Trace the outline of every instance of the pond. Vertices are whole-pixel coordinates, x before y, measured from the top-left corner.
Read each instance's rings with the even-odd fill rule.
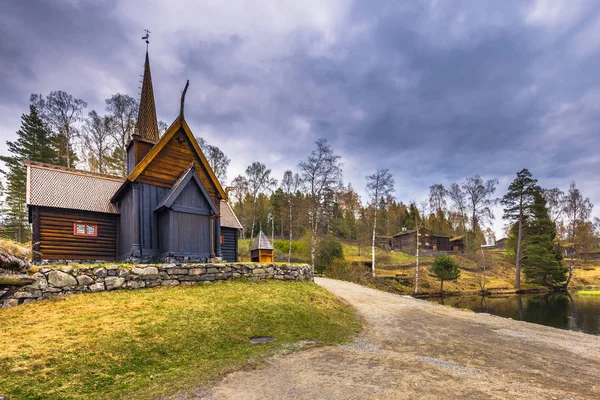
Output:
[[[576,291],[569,294],[565,293],[552,293],[540,294],[480,296],[460,296],[441,298],[431,298],[427,300],[458,308],[469,309],[479,313],[487,313],[499,316],[565,329],[600,335],[600,296],[579,296]]]

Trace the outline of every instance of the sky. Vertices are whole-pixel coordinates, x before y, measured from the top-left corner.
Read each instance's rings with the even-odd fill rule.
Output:
[[[349,1],[327,0],[195,1],[7,0],[0,2],[0,152],[6,154],[5,141],[14,139],[23,113],[28,112],[29,94],[63,90],[89,103],[86,111],[104,112],[104,100],[118,91],[138,98],[145,51],[143,29],[151,30],[149,51],[158,118],[170,124],[178,114],[180,93],[189,78],[185,116],[194,134],[221,148],[231,160],[228,176],[231,180],[255,160],[263,161],[278,179],[309,154],[318,138],[325,137],[343,160],[344,181],[353,185],[366,201],[365,177],[379,168],[389,168],[395,179],[395,197],[405,202],[426,200],[430,184],[441,183],[447,186],[473,175],[500,179],[496,194],[501,197],[519,169],[528,168],[543,187],[567,189],[572,180],[597,206],[592,215],[600,216],[599,154],[600,102],[600,2],[595,1],[559,0],[537,1]],[[497,205],[493,226],[498,237],[502,236],[502,209]]]

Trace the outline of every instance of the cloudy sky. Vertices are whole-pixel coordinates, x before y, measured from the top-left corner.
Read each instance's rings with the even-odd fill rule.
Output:
[[[396,180],[396,197],[406,202],[425,199],[430,184],[459,182],[475,174],[500,180],[498,195],[502,195],[517,171],[528,167],[544,187],[567,188],[572,179],[597,206],[594,215],[600,215],[599,155],[600,101],[600,4],[596,1],[401,1],[273,0],[249,1],[37,1],[5,0],[0,3],[0,151],[6,153],[4,141],[14,138],[22,113],[28,110],[29,94],[63,90],[88,102],[88,110],[104,111],[104,99],[117,92],[138,96],[145,48],[141,37],[145,28],[151,31],[150,58],[159,119],[170,123],[177,115],[180,94],[186,79],[191,79],[186,101],[186,118],[194,133],[219,146],[232,160],[229,179],[242,172],[251,161],[262,160],[279,179],[285,169],[292,169],[309,153],[318,137],[326,137],[344,160],[344,179],[364,194],[365,176],[378,168],[390,168]],[[494,226],[499,233],[503,224],[499,208]]]

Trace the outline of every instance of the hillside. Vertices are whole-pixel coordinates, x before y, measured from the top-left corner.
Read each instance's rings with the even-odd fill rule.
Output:
[[[356,243],[342,242],[344,262],[335,264],[325,275],[335,278],[357,282],[367,286],[400,294],[414,294],[414,286],[416,257],[407,253],[391,251],[376,248],[376,280],[370,276],[371,249],[368,245],[359,247]],[[476,254],[451,254],[452,259],[461,267],[461,277],[455,282],[444,282],[444,290],[445,294],[480,293],[483,280],[482,253]],[[493,292],[514,293],[515,266],[507,257],[503,251],[491,249],[483,252],[486,268],[486,289]],[[600,261],[590,261],[576,260],[571,288],[600,287]],[[431,256],[420,256],[419,293],[437,295],[439,291],[439,280],[429,276],[429,268],[434,260]],[[292,249],[292,261],[310,262],[310,247],[307,239],[293,240]],[[275,258],[279,261],[287,261],[288,241],[275,239]],[[240,259],[249,260],[249,239],[239,240]],[[521,286],[523,290],[546,290],[546,288],[526,282],[523,275]],[[564,260],[564,265],[568,267],[568,260]]]

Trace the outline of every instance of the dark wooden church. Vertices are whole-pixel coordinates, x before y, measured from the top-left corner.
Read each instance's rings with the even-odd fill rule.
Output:
[[[27,161],[27,201],[32,232],[32,240],[35,260],[98,260],[107,261],[116,260],[136,262],[171,261],[203,262],[213,260],[237,261],[237,238],[241,225],[227,202],[227,196],[206,159],[184,118],[183,107],[185,91],[182,97],[180,114],[160,138],[158,127],[148,53],[146,53],[145,65],[140,104],[136,130],[127,148],[127,177],[123,178]]]

